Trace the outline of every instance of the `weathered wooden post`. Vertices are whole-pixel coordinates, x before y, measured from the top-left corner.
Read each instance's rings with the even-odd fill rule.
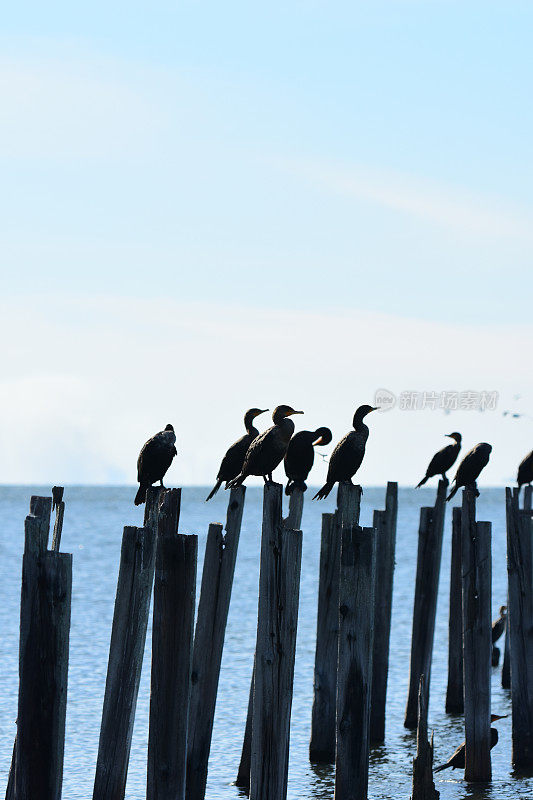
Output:
[[[194,641],[188,740],[186,800],[204,800],[218,684],[229,608],[245,498],[245,486],[231,489],[227,513],[225,536],[221,525],[213,524],[209,526],[202,577],[202,582]]]
[[[67,687],[72,578],[72,555],[47,550],[50,524],[51,498],[31,497],[30,513],[25,522],[25,546],[23,558],[20,627],[18,716],[15,746],[14,780],[8,788],[18,800],[60,800],[62,786]]]
[[[398,484],[390,481],[387,486],[385,511],[375,511],[373,521],[376,532],[376,584],[379,588],[375,595],[371,711],[370,720],[370,741],[375,745],[385,740],[385,719],[389,656],[389,650],[395,558],[396,534],[398,499]]]
[[[153,608],[152,657],[147,782],[147,800],[185,800],[187,744],[195,604],[197,553],[197,535],[178,534],[181,489],[170,489],[162,491],[159,501]]]
[[[440,796],[435,787],[432,768],[433,762],[433,735],[430,743],[428,739],[427,722],[428,709],[426,703],[427,694],[424,688],[424,676],[421,676],[419,690],[417,736],[417,753],[413,761],[413,776],[411,800],[438,800]]]
[[[255,669],[255,656],[252,674],[244,736],[240,762],[236,781],[235,785],[249,795],[250,787],[250,772],[252,737],[253,699],[254,691]],[[295,487],[289,498],[289,513],[286,519],[283,520],[284,527],[296,530],[300,529],[303,510],[303,493],[299,488]]]
[[[314,694],[312,710],[311,733],[309,752],[310,761],[318,763],[334,763],[336,744],[336,704],[339,618],[338,603],[342,518],[350,526],[358,524],[360,507],[361,487],[348,484],[339,484],[337,499],[337,511],[333,514],[327,513],[322,515],[321,550],[320,555],[317,630],[314,675]]]
[[[374,528],[342,527],[339,587],[339,643],[337,685],[335,791],[335,800],[366,800],[368,787],[370,703],[371,696],[375,575],[376,535]]]
[[[510,670],[512,705],[512,760],[515,767],[525,768],[533,766],[533,542],[532,519],[528,512],[520,510],[518,490],[506,488],[507,552],[508,584],[508,612],[507,621],[510,638]]]
[[[492,640],[491,627],[491,524],[487,522],[476,522],[476,506],[474,489],[468,488],[463,491],[463,501],[461,514],[463,635],[465,740],[465,781],[491,781],[490,733],[491,701],[490,681]]]
[[[508,616],[505,629],[504,650],[501,678],[501,684],[504,689],[511,689],[510,663],[510,649],[509,642],[510,640]],[[508,607],[508,600],[507,605]]]
[[[263,522],[254,689],[250,783],[250,800],[286,800],[290,724],[298,611],[302,537],[302,532],[284,528],[282,522],[282,485],[269,483],[264,489]]]
[[[148,527],[138,528],[128,526],[124,528],[110,647],[94,788],[92,800],[122,800],[124,796],[136,705],[144,650],[154,572],[156,533],[153,524]],[[157,490],[148,490],[147,503],[158,494]],[[144,513],[149,517],[151,505]]]
[[[421,507],[420,519],[413,619],[408,700],[405,715],[404,726],[409,729],[415,729],[417,725],[419,684],[421,675],[425,675],[424,688],[426,694],[425,703],[429,708],[429,695],[433,644],[444,527],[446,494],[447,484],[443,481],[439,481],[436,500],[434,507]]]
[[[454,506],[452,517],[451,565],[450,574],[449,617],[448,678],[445,706],[446,712],[450,714],[462,714],[464,710],[463,671],[463,633],[461,552],[461,508]]]
[[[60,547],[60,546],[64,516],[65,504],[63,500],[64,487],[54,486],[52,490],[53,504],[52,511],[55,507],[56,515],[54,525],[51,550],[58,552]]]

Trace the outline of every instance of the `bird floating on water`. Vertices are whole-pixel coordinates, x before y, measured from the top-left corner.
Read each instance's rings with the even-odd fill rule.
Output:
[[[299,488],[305,492],[307,487],[305,482],[313,465],[315,452],[313,447],[328,445],[332,440],[332,431],[326,427],[321,427],[314,431],[300,431],[291,438],[284,460],[284,467],[288,480],[285,491],[287,495],[291,494],[294,488]]]
[[[427,468],[425,476],[418,484],[416,488],[420,487],[426,483],[428,479],[437,475],[441,475],[443,481],[448,482],[445,474],[453,465],[456,461],[461,448],[461,434],[457,432],[445,435],[454,440],[454,444],[449,444],[437,452],[431,460]]]
[[[232,480],[227,483],[226,488],[231,488],[241,485],[249,475],[262,476],[265,483],[272,482],[272,474],[275,468],[280,464],[284,457],[295,428],[294,423],[289,417],[296,414],[303,414],[303,411],[297,411],[287,405],[280,405],[275,408],[272,417],[274,425],[255,438],[250,444],[245,457],[241,472]]]
[[[163,478],[168,470],[177,451],[175,446],[176,436],[172,425],[168,424],[165,429],[152,436],[143,446],[140,452],[137,463],[138,481],[140,485],[135,498],[135,505],[139,505],[145,502],[147,489],[159,480],[163,488]]]
[[[524,485],[530,485],[533,481],[533,451],[531,451],[522,461],[519,466],[517,476],[517,481],[519,489]]]
[[[433,772],[439,772],[445,769],[450,768],[457,769],[455,768],[465,769],[465,742],[463,742],[454,752],[447,762],[436,767]],[[490,746],[491,750],[498,742],[498,733],[497,729],[491,727],[490,731],[491,737]],[[493,714],[491,717],[491,722],[504,718],[505,714],[501,716]]]
[[[314,498],[322,499],[327,497],[336,482],[351,482],[353,477],[361,465],[365,454],[366,443],[369,435],[369,429],[363,421],[366,415],[379,408],[368,405],[362,405],[356,410],[353,420],[353,430],[346,434],[336,446],[330,459],[326,483],[317,493]]]
[[[491,445],[483,442],[478,444],[467,453],[459,465],[454,480],[455,485],[447,498],[448,501],[454,496],[460,487],[464,487],[473,486],[476,492],[476,496],[479,496],[477,489],[476,481],[483,469],[488,463],[492,449]]]
[[[226,488],[229,481],[240,474],[248,448],[254,439],[259,435],[259,431],[253,426],[253,420],[261,414],[265,413],[268,409],[251,408],[245,413],[244,422],[246,432],[247,433],[230,446],[222,460],[217,477],[217,482],[206,499],[206,503],[216,494],[223,482],[226,482]]]

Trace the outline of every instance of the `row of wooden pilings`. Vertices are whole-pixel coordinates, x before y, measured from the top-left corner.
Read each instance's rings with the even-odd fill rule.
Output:
[[[149,489],[143,528],[124,528],[93,796],[94,800],[124,799],[131,741],[153,587],[152,665],[147,770],[147,798],[203,800],[225,632],[245,498],[244,486],[230,492],[225,531],[221,524],[209,525],[196,621],[197,536],[178,533],[181,490]],[[312,762],[335,763],[335,800],[366,800],[370,746],[385,739],[385,714],[398,500],[396,483],[388,483],[384,511],[374,511],[372,528],[359,527],[360,486],[339,485],[336,512],[322,516],[314,695],[309,756]],[[21,610],[17,735],[6,797],[10,800],[59,800],[61,794],[68,666],[72,557],[59,551],[64,504],[59,506],[50,550],[48,546],[51,498],[33,497],[25,524]],[[297,490],[291,495],[288,518],[282,518],[282,486],[269,483],[264,490],[257,635],[248,713],[237,783],[254,800],[284,800],[287,793],[289,741],[300,583],[303,494]],[[491,523],[476,521],[474,490],[464,490],[462,508],[453,509],[447,712],[465,714],[466,780],[490,781]],[[533,766],[533,553],[531,489],[527,487],[523,509],[516,490],[506,489],[508,560],[508,656],[513,713],[513,763],[518,767]],[[444,526],[446,485],[440,482],[434,507],[421,509],[406,728],[418,728],[418,750],[413,773],[413,799],[437,797],[432,778],[432,747],[427,740],[427,715],[436,609]]]

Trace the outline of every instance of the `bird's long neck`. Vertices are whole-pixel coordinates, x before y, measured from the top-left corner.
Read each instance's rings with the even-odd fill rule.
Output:
[[[363,421],[363,419],[358,418],[354,418],[353,425],[355,431],[359,433],[367,432],[369,431],[368,427]]]
[[[294,432],[295,428],[294,422],[288,418],[284,418],[281,422],[277,423],[277,427],[279,428],[284,439],[289,440]]]
[[[246,430],[248,434],[249,435],[254,438],[258,436],[259,432],[254,426],[252,421],[246,425]]]

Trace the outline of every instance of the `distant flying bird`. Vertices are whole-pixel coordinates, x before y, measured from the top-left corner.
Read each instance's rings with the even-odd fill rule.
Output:
[[[487,443],[479,443],[467,453],[461,462],[457,470],[454,480],[455,485],[447,498],[448,501],[454,496],[460,487],[464,487],[473,486],[478,494],[476,483],[478,477],[483,469],[488,463],[492,449],[491,445]]]
[[[207,503],[217,492],[224,481],[227,483],[240,474],[248,448],[253,440],[259,435],[259,431],[253,426],[253,420],[259,415],[269,410],[265,409],[252,408],[245,413],[244,422],[246,433],[232,445],[227,451],[221,463],[217,477],[217,482],[206,499]]]
[[[288,480],[285,491],[287,495],[291,494],[294,488],[299,488],[305,492],[307,487],[305,482],[313,465],[315,452],[313,447],[327,445],[332,441],[332,431],[326,427],[321,427],[314,431],[300,431],[291,438],[284,460],[284,467]]]
[[[52,502],[53,500],[52,508],[52,512],[62,502],[64,491],[64,487],[58,486],[53,486],[52,489]]]
[[[274,470],[282,461],[295,428],[294,423],[288,417],[297,414],[303,414],[303,411],[296,411],[288,405],[281,405],[275,408],[272,417],[274,425],[258,436],[252,441],[247,451],[240,474],[228,483],[226,489],[241,485],[249,475],[262,476],[265,482],[272,482],[272,474]]]
[[[448,761],[434,769],[434,773],[450,768],[457,769],[455,768],[465,769],[465,742],[463,742],[455,751],[448,760]],[[498,732],[496,728],[491,728],[490,731],[491,736],[490,745],[491,749],[498,743]],[[491,722],[503,718],[496,715],[491,715]]]
[[[363,421],[366,415],[378,409],[369,405],[362,405],[356,411],[353,418],[353,430],[346,434],[336,446],[330,459],[326,483],[317,493],[314,498],[322,499],[327,497],[336,482],[350,482],[362,463],[365,453],[366,444],[369,434],[369,429]]]
[[[447,445],[435,454],[431,460],[427,468],[425,476],[418,484],[416,488],[420,487],[426,483],[428,479],[437,475],[441,475],[443,480],[448,483],[445,473],[451,468],[457,459],[461,446],[461,433],[454,432],[445,436],[454,439],[454,444]]]
[[[146,442],[142,448],[137,461],[138,481],[140,485],[135,498],[135,505],[139,505],[145,502],[147,489],[158,480],[163,488],[163,478],[168,470],[177,451],[175,446],[176,438],[173,426],[169,423],[163,431],[157,433]]]
[[[521,462],[518,469],[517,480],[519,490],[524,484],[530,485],[533,480],[533,451],[531,451]]]

